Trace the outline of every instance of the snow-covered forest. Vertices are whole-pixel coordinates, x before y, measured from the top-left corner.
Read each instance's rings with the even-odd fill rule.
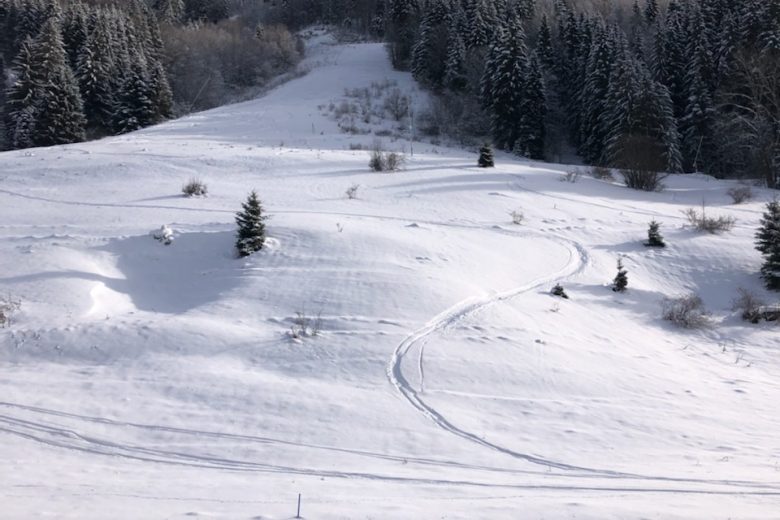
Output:
[[[564,144],[569,143],[588,164],[624,167],[641,161],[655,170],[703,172],[720,177],[750,177],[778,186],[780,175],[780,2],[776,0],[673,0],[660,6],[656,0],[600,3],[600,9],[588,8],[579,2],[519,0],[503,1],[390,0],[385,18],[396,66],[411,69],[416,79],[442,95],[442,111],[452,132],[490,133],[497,146],[530,158],[560,159]]]
[[[261,15],[252,9],[225,1],[183,0],[128,1],[62,0],[0,0],[0,78],[6,86],[0,98],[4,128],[0,144],[12,149],[77,142],[89,138],[125,133],[183,114],[220,105],[252,92],[280,74],[289,70],[301,59],[302,45],[283,25],[263,23]]]

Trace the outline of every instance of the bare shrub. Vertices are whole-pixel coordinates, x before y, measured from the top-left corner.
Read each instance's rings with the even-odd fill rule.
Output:
[[[710,313],[705,310],[702,299],[697,294],[692,293],[672,298],[665,298],[662,303],[662,318],[680,327],[689,329],[706,327],[711,324],[711,318]]]
[[[386,97],[384,101],[383,107],[396,121],[400,121],[409,115],[410,111],[410,98],[402,93],[399,88],[393,88]]]
[[[736,219],[731,216],[724,216],[712,217],[707,215],[705,207],[703,205],[700,213],[694,208],[688,208],[682,212],[688,220],[690,226],[699,231],[714,234],[731,231],[736,223]]]
[[[381,148],[381,143],[376,142],[372,151],[369,162],[369,166],[373,171],[380,172],[390,171],[390,172],[399,170],[405,162],[405,158],[403,154],[395,152],[383,152]]]
[[[348,188],[345,193],[348,199],[352,200],[357,199],[360,186],[359,184],[354,184]]]
[[[182,193],[187,197],[205,197],[208,193],[208,189],[206,184],[200,179],[196,178],[191,178],[187,183],[183,185],[182,189]]]
[[[523,212],[517,210],[513,210],[510,214],[512,221],[513,224],[517,225],[521,225],[524,220],[524,216]]]
[[[314,317],[313,318],[307,315],[305,311],[297,311],[289,332],[290,337],[294,339],[302,339],[308,337],[315,337],[320,335],[322,330],[322,323],[321,312]]]
[[[10,327],[12,321],[12,317],[21,307],[21,301],[14,298],[10,295],[0,296],[0,328]]]
[[[727,193],[731,198],[734,204],[741,204],[750,200],[753,198],[753,194],[752,190],[750,186],[739,186],[730,188]]]
[[[661,191],[664,186],[662,181],[669,175],[661,172],[666,168],[666,162],[664,156],[664,149],[661,143],[656,140],[646,136],[635,136],[629,135],[624,137],[618,142],[616,154],[612,165],[620,169],[627,187],[643,191]]]
[[[369,162],[369,166],[373,171],[377,172],[381,172],[385,170],[384,158],[382,150],[377,149],[372,150]]]
[[[166,24],[162,27],[165,46],[165,67],[168,72],[176,106],[180,113],[211,108],[225,102],[240,89],[265,85],[268,81],[294,66],[301,58],[296,38],[282,25],[265,25],[259,37],[253,28],[244,26],[240,19],[230,19],[214,24],[195,23],[182,26]]]
[[[732,302],[732,311],[739,311],[742,319],[756,324],[761,318],[761,308],[767,304],[758,296],[755,293],[740,287],[737,295]]]
[[[405,158],[404,155],[396,152],[390,152],[385,155],[386,171],[398,171],[402,167],[405,162]]]
[[[612,180],[613,178],[611,169],[601,166],[595,166],[591,168],[591,176],[596,179],[601,180]]]

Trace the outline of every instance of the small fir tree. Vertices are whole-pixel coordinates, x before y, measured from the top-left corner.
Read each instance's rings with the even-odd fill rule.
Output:
[[[628,285],[627,271],[624,268],[622,261],[622,259],[618,259],[617,266],[618,271],[616,276],[613,282],[612,290],[616,292],[624,292]]]
[[[648,232],[648,241],[644,244],[649,247],[658,247],[662,248],[666,246],[663,238],[659,230],[660,224],[654,220],[649,223]]]
[[[780,290],[780,200],[775,199],[767,204],[766,209],[761,220],[761,225],[755,236],[756,240],[756,249],[761,252],[764,258],[764,262],[761,268],[761,275],[768,289],[777,291]]]
[[[258,197],[257,193],[253,190],[248,197],[246,202],[242,204],[242,211],[237,213],[235,219],[238,226],[236,248],[240,257],[246,257],[263,248],[266,234],[265,225],[265,221],[268,217],[263,214],[263,210],[261,202]]]
[[[490,144],[486,143],[480,149],[479,157],[478,162],[478,166],[482,168],[495,167],[494,161],[493,152],[492,148]]]

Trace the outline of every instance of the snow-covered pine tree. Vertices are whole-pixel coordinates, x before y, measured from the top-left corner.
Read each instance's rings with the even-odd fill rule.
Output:
[[[516,153],[531,159],[544,159],[546,131],[546,115],[547,110],[544,81],[537,57],[533,54],[528,61],[525,73],[522,82],[524,87],[520,109],[520,118],[518,126],[518,135],[513,148]]]
[[[490,115],[492,132],[495,144],[499,148],[512,151],[520,135],[519,125],[521,118],[525,92],[525,76],[529,68],[529,61],[523,28],[518,18],[512,18],[505,28],[499,32],[491,47],[483,75],[482,90],[483,102]]]
[[[606,109],[601,115],[602,128],[607,137],[602,162],[619,167],[629,167],[628,162],[643,161],[642,168],[653,171],[680,171],[679,137],[671,100],[665,87],[653,79],[644,64],[636,60],[626,47],[625,41],[622,41],[610,80],[610,86],[607,98]],[[633,154],[634,150],[627,148],[629,144],[635,145],[641,141],[643,157],[628,157],[627,153]]]
[[[600,162],[604,151],[606,140],[605,129],[600,120],[604,112],[608,109],[607,102],[607,96],[610,85],[610,76],[614,59],[614,27],[609,32],[602,26],[597,28],[593,36],[593,43],[587,61],[585,76],[585,81],[580,99],[580,108],[581,112],[579,134],[579,152],[586,161],[591,164]]]
[[[114,133],[119,134],[130,132],[152,124],[156,118],[156,113],[149,78],[140,60],[136,59],[131,68],[127,73],[118,94],[114,110],[112,129]]]
[[[536,46],[536,51],[542,65],[549,70],[552,69],[555,62],[555,56],[552,41],[552,33],[546,13],[542,18],[538,34]]]
[[[461,91],[465,89],[468,84],[468,79],[466,75],[465,66],[466,50],[465,45],[461,36],[456,29],[456,24],[451,24],[448,33],[448,47],[444,78],[444,86],[454,91]]]
[[[258,197],[258,194],[253,190],[249,195],[245,203],[242,204],[242,211],[238,212],[235,218],[238,228],[237,233],[236,248],[240,257],[246,257],[263,248],[266,235],[265,222],[268,218],[264,213],[261,202]]]
[[[411,70],[415,79],[434,88],[440,87],[444,80],[447,57],[448,30],[447,25],[447,8],[442,0],[434,0],[427,5],[420,27],[420,35],[415,44],[412,51],[412,61]]]
[[[518,16],[522,20],[528,20],[533,17],[536,5],[536,0],[515,0],[513,6],[514,14]]]
[[[185,5],[183,0],[154,0],[153,7],[157,14],[159,20],[163,23],[173,24],[182,20],[185,12]]]
[[[63,15],[62,30],[63,39],[70,63],[71,67],[75,70],[80,50],[84,45],[87,39],[88,33],[88,19],[85,7],[80,3],[69,4]]]
[[[154,111],[154,117],[151,123],[157,123],[173,117],[173,96],[167,75],[162,65],[159,61],[156,60],[151,63],[151,68],[149,76],[149,81],[150,93]]]
[[[780,202],[777,198],[767,203],[765,212],[762,217],[760,226],[755,236],[756,240],[756,249],[761,252],[764,262],[761,268],[761,275],[768,289],[777,291],[780,290]]]
[[[645,18],[648,24],[653,24],[659,16],[659,8],[657,0],[646,0],[645,8],[644,12]]]
[[[628,280],[627,273],[622,262],[622,259],[618,259],[617,264],[617,274],[613,281],[613,285],[612,290],[615,292],[625,292],[628,285]]]
[[[79,51],[77,62],[76,74],[84,104],[84,109],[87,120],[88,126],[100,133],[110,130],[115,106],[116,79],[113,75],[113,59],[108,25],[104,17],[98,17],[86,41]]]
[[[19,149],[33,146],[33,136],[38,107],[36,103],[36,84],[33,72],[32,48],[34,44],[32,39],[28,37],[21,43],[20,50],[13,64],[16,78],[14,82],[8,90],[5,111],[5,127],[9,146],[14,149]]]
[[[493,150],[489,143],[485,143],[480,149],[479,151],[478,166],[482,168],[495,167],[494,161]]]
[[[465,10],[467,25],[467,32],[464,39],[467,50],[482,47],[489,43],[492,30],[489,24],[487,12],[486,0],[467,0]]]
[[[33,104],[36,108],[37,116],[33,141],[36,146],[46,146],[84,141],[85,137],[85,118],[83,110],[83,104],[75,77],[69,64],[60,32],[58,17],[53,16],[45,23],[32,47],[33,76],[35,83]]]
[[[648,230],[648,241],[644,243],[646,247],[656,247],[661,248],[666,247],[666,245],[662,235],[660,232],[660,225],[657,221],[653,220],[649,223]]]

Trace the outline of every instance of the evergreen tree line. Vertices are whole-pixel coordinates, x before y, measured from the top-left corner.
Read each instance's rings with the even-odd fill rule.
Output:
[[[581,11],[573,0],[469,0],[391,0],[380,13],[395,67],[411,70],[416,79],[449,101],[451,110],[472,109],[475,129],[484,119],[497,147],[534,159],[554,159],[563,142],[573,145],[584,160],[594,165],[628,168],[641,163],[642,168],[680,172],[703,172],[717,176],[762,178],[771,187],[780,187],[780,0],[671,0],[662,6],[655,0],[637,0],[630,4],[614,2],[609,12]]]
[[[155,13],[144,3],[137,0],[127,2],[125,8],[89,6],[78,1],[62,5],[57,0],[0,0],[1,52],[6,57],[13,56],[9,85],[3,110],[7,145],[13,149],[79,142],[87,137],[128,132],[164,120],[172,115],[172,94],[161,59],[163,46]]]
[[[271,8],[255,13],[257,3],[244,4],[236,0],[0,0],[0,148],[21,148],[69,143],[91,138],[128,132],[162,121],[178,113],[211,108],[237,98],[245,91],[262,84],[293,66],[299,61],[303,51],[301,44],[285,27],[260,23],[269,15]]]

